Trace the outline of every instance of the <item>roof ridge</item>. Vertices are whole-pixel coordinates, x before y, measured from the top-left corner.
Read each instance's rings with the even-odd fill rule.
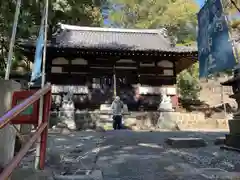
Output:
[[[71,25],[59,23],[60,29],[64,30],[68,30],[85,31],[94,31],[111,32],[120,32],[125,33],[123,32],[130,33],[139,33],[156,34],[160,34],[162,30],[163,29],[131,29],[115,28],[111,28],[95,27],[81,26]]]

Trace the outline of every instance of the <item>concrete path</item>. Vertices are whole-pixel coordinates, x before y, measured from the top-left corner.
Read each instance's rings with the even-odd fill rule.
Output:
[[[216,138],[224,135],[224,132],[146,132],[136,132],[125,130],[120,131],[109,131],[101,133],[91,132],[80,132],[69,135],[63,135],[55,134],[49,135],[48,154],[46,165],[46,179],[73,179],[77,180],[81,179],[112,180],[175,180],[187,180],[228,179],[240,178],[240,154],[235,152],[220,150],[219,146],[213,145]],[[202,138],[209,144],[205,147],[199,148],[188,148],[176,149],[168,147],[164,142],[168,137],[193,137]],[[30,167],[33,163],[34,155],[28,155],[20,166],[21,171]],[[33,176],[21,178],[19,179],[34,180]]]

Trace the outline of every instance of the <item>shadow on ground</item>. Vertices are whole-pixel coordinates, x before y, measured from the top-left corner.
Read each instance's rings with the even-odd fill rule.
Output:
[[[185,180],[225,179],[231,179],[235,177],[240,177],[240,158],[239,153],[235,152],[220,150],[219,146],[214,145],[215,139],[226,134],[223,132],[151,132],[142,131],[138,132],[127,130],[116,130],[118,131],[94,132],[76,132],[68,135],[50,134],[48,141],[48,154],[46,164],[46,168],[56,175],[73,175],[80,171],[98,169],[102,171],[104,180],[140,180],[144,179],[151,180],[172,180],[176,180],[181,179]],[[193,148],[183,148],[179,149],[170,147],[165,144],[165,140],[170,137],[190,137],[203,138],[207,143],[207,147]],[[19,168],[27,168],[33,164],[34,154],[25,158]]]
[[[151,180],[160,179],[190,179],[188,180],[197,179],[201,180],[204,179],[231,179],[234,177],[240,177],[238,173],[240,170],[240,159],[235,157],[239,155],[234,152],[220,150],[219,146],[215,146],[214,142],[217,137],[225,135],[224,133],[212,132],[136,132],[124,130],[122,131],[110,131],[105,133],[106,139],[101,147],[97,164],[99,168],[103,171],[104,179],[119,179],[123,180],[132,179],[147,179]],[[195,148],[184,148],[178,149],[167,146],[164,142],[168,137],[190,137],[203,138],[207,143],[207,147]]]

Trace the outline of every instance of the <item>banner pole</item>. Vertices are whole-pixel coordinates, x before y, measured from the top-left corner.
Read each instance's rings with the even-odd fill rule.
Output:
[[[41,84],[41,88],[43,88],[45,84],[45,72],[46,60],[47,42],[47,37],[48,19],[48,8],[49,1],[47,0],[45,2],[45,9],[44,32],[44,42],[42,62],[42,71]],[[40,153],[41,147],[42,136],[41,136],[37,139],[36,146],[36,152],[35,165],[35,169],[40,169],[40,157],[41,151]],[[40,99],[39,110],[39,114],[38,125],[39,127],[42,123],[44,114],[43,113],[44,99],[43,95]],[[47,103],[46,101],[45,103]],[[48,128],[47,126],[46,128]]]
[[[7,65],[5,75],[5,80],[9,80],[10,75],[11,71],[12,61],[13,54],[13,50],[15,42],[17,28],[18,22],[20,11],[21,4],[21,0],[18,0],[16,5],[16,9],[14,19],[14,23],[13,25],[11,38],[9,48],[8,54]]]

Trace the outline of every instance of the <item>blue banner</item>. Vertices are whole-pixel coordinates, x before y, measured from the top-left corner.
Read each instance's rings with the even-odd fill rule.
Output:
[[[41,74],[42,60],[43,55],[44,39],[44,16],[42,16],[42,18],[39,34],[36,44],[35,57],[33,67],[31,78],[31,82],[33,82],[37,80],[39,77],[40,79],[42,72]]]
[[[232,42],[230,39],[227,22],[223,12],[223,8],[220,0],[208,0],[198,13],[198,40],[197,38],[198,46],[199,70],[199,77],[205,77],[211,74],[215,73],[220,72],[227,69],[232,69],[236,64],[236,59],[233,52]]]

